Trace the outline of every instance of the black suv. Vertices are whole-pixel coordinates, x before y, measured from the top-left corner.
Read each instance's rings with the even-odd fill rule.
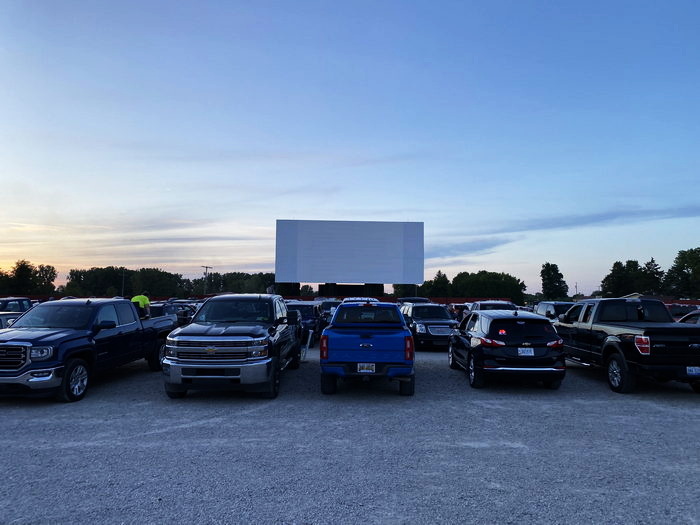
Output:
[[[553,301],[542,301],[536,305],[534,312],[540,315],[542,315],[552,320],[558,319],[559,315],[566,313],[572,306],[576,304],[575,302]]]
[[[308,340],[310,348],[314,346],[316,341],[320,340],[321,330],[321,314],[320,303],[313,301],[287,301],[287,306],[288,310],[296,310],[300,312],[301,318],[301,325],[302,329],[301,340],[302,345],[305,345]],[[309,333],[313,333],[313,338],[309,341]]]
[[[450,335],[457,324],[450,313],[445,306],[439,304],[425,303],[406,303],[401,306],[401,311],[412,333],[416,349],[435,348],[443,349],[448,346]]]
[[[559,336],[551,322],[540,315],[523,311],[485,311],[469,313],[450,337],[448,352],[448,362],[451,369],[466,369],[470,386],[477,388],[484,387],[489,377],[498,375],[502,376],[515,375],[525,376],[535,380],[542,381],[547,388],[559,389],[566,372],[563,341]]]

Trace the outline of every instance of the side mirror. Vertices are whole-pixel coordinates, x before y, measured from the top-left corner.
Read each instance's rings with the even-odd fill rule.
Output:
[[[103,320],[98,323],[95,327],[97,331],[116,328],[117,325],[115,321],[111,320]]]
[[[567,322],[566,314],[561,314],[558,316],[558,320],[561,322]]]

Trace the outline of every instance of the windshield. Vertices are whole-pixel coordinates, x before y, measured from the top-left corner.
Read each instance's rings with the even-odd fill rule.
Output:
[[[288,304],[287,306],[288,310],[298,310],[301,314],[303,319],[311,319],[315,317],[314,307],[315,306],[311,305]]]
[[[26,313],[11,326],[14,328],[57,328],[80,329],[87,329],[92,315],[93,309],[84,305],[60,305],[62,306],[49,305],[43,306],[39,305]]]
[[[412,317],[416,319],[447,319],[451,320],[452,317],[444,306],[432,305],[430,306],[416,306],[413,308]]]
[[[334,318],[334,324],[375,323],[402,323],[402,318],[397,307],[389,306],[340,306]]]
[[[336,307],[337,306],[342,302],[338,301],[323,301],[321,304],[321,309],[326,312],[330,311],[332,307]]]
[[[480,310],[515,310],[518,308],[514,304],[510,303],[480,303]]]
[[[225,301],[209,301],[202,306],[193,319],[193,323],[253,323],[258,322],[271,323],[272,319],[271,302],[248,300],[227,300]]]

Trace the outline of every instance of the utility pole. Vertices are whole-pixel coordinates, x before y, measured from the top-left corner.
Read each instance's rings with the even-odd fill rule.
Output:
[[[202,268],[204,268],[204,290],[203,294],[206,295],[207,285],[208,270],[211,269],[213,269],[213,267],[203,265]]]

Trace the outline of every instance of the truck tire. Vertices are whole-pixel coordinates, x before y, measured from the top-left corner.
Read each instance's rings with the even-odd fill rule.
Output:
[[[621,393],[629,393],[633,391],[636,385],[636,379],[634,371],[631,370],[623,356],[619,352],[615,352],[607,358],[606,367],[609,386],[614,392]]]
[[[452,344],[451,341],[448,347],[448,364],[450,369],[456,370],[460,368],[458,364],[455,362]]]
[[[280,382],[281,374],[279,362],[275,359],[272,363],[273,369],[272,376],[269,382],[266,390],[261,393],[261,397],[268,399],[274,399],[278,396],[280,388]]]
[[[159,341],[157,345],[157,350],[152,351],[146,358],[148,364],[149,370],[156,372],[162,370],[162,361],[165,356],[165,341]]]
[[[57,395],[58,399],[64,402],[73,402],[81,400],[85,396],[90,380],[90,372],[88,364],[85,360],[78,358],[68,360],[65,366],[63,378]]]
[[[474,355],[471,351],[468,355],[468,362],[467,373],[469,384],[472,388],[479,389],[484,387],[486,383],[483,370],[478,368],[475,363]]]
[[[409,381],[399,381],[399,394],[403,396],[413,396],[415,391],[415,376],[411,376]]]
[[[321,392],[325,395],[331,395],[336,393],[337,387],[337,379],[335,375],[321,373]]]
[[[165,392],[167,396],[171,399],[181,399],[185,397],[187,393],[187,389],[176,387],[166,384],[165,387]]]

